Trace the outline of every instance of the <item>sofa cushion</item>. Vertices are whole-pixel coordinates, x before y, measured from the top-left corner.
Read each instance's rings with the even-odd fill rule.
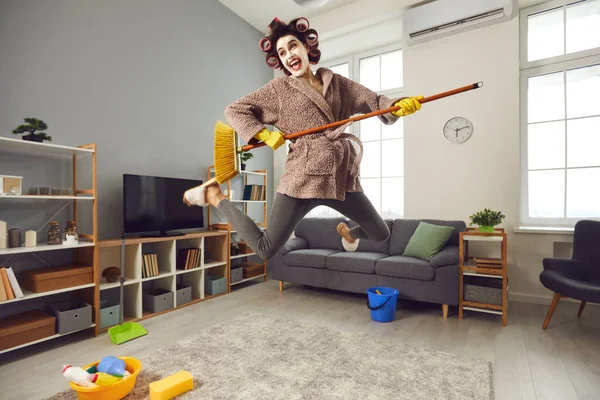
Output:
[[[298,224],[295,230],[295,235],[306,240],[310,249],[328,249],[344,251],[341,239],[336,230],[337,225],[341,222],[347,220],[344,218],[320,218],[308,217],[302,219]]]
[[[375,267],[376,274],[380,275],[400,278],[404,278],[420,280],[433,280],[435,275],[434,269],[430,266],[428,262],[420,259],[403,256],[390,256],[377,260]]]
[[[407,245],[415,231],[421,222],[445,226],[452,226],[455,228],[447,242],[446,245],[454,245],[458,246],[459,232],[466,230],[466,223],[462,221],[440,220],[430,219],[397,219],[393,221],[391,234],[389,254],[392,255],[403,255]]]
[[[292,251],[284,255],[284,261],[286,265],[294,266],[316,268],[320,268],[324,269],[326,266],[326,258],[329,256],[338,252],[334,250],[324,249],[304,249]]]
[[[405,256],[417,258],[427,261],[430,261],[444,246],[453,232],[455,227],[430,224],[425,222],[420,222],[417,228],[408,243],[403,254]]]
[[[326,263],[326,268],[332,270],[361,273],[370,274],[374,274],[376,261],[387,256],[388,254],[371,252],[360,252],[358,251],[349,253],[345,252],[336,253],[328,257]]]
[[[386,240],[382,242],[378,242],[373,240],[365,239],[360,239],[359,244],[357,250],[359,252],[367,252],[384,253],[389,254],[389,249],[391,233],[392,225],[392,220],[384,220],[390,231],[390,237]],[[350,228],[354,227],[358,224],[351,220],[346,222]]]

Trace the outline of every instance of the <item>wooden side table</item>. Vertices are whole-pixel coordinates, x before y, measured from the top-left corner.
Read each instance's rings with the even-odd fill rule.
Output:
[[[502,315],[502,323],[505,327],[507,323],[507,300],[508,290],[507,267],[507,234],[503,228],[495,228],[494,232],[488,233],[480,232],[478,228],[467,228],[467,230],[459,233],[459,319],[463,319],[463,310],[468,310]],[[495,242],[501,244],[501,258],[490,258],[474,257],[469,255],[469,245],[470,241]]]

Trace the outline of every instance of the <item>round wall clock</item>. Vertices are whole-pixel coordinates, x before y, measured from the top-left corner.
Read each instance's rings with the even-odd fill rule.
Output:
[[[464,117],[458,117],[460,116],[452,118],[445,123],[443,130],[443,135],[449,142],[457,144],[463,143],[470,138],[473,132],[473,125],[471,121]]]

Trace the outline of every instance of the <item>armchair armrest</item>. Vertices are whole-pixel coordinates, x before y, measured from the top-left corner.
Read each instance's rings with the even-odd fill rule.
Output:
[[[278,253],[282,256],[292,251],[303,249],[307,249],[308,248],[308,244],[306,240],[300,237],[296,237],[287,241],[287,242]]]
[[[454,245],[446,246],[431,258],[430,262],[430,266],[434,268],[441,267],[441,266],[457,264],[459,263],[459,247]]]

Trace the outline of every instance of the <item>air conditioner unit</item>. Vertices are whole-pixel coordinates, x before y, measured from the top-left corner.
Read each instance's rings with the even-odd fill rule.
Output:
[[[404,13],[403,24],[404,39],[409,45],[423,42],[454,34],[509,20],[518,14],[517,0],[435,0],[430,2],[406,9]]]

